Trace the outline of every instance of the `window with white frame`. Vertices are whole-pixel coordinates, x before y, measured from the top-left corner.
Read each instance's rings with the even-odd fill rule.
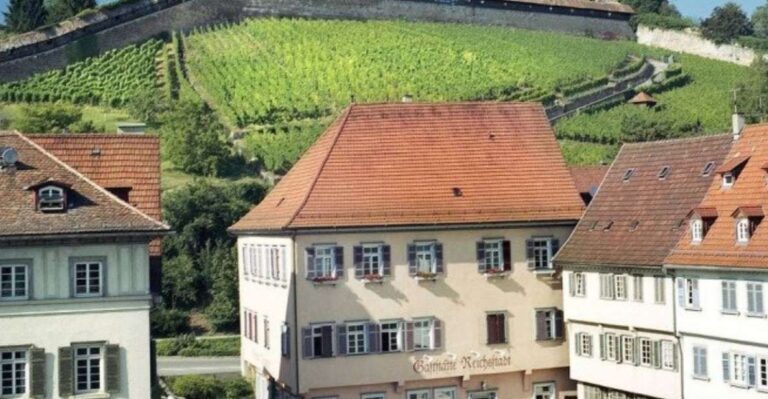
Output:
[[[425,318],[423,319],[415,319],[413,322],[413,346],[414,350],[431,350],[434,346],[434,323],[432,318]]]
[[[665,287],[665,277],[661,276],[654,276],[654,300],[656,304],[663,304],[666,302]]]
[[[625,335],[621,337],[622,347],[622,362],[629,364],[634,363],[635,351],[635,341],[634,337]]]
[[[737,220],[736,227],[737,243],[748,243],[750,239],[750,223],[748,218],[741,218]]]
[[[576,346],[577,344],[577,355],[587,357],[592,357],[593,353],[592,336],[587,333],[577,333]]]
[[[13,300],[28,299],[29,284],[28,267],[27,265],[14,265],[4,265],[0,266],[0,300]]]
[[[437,273],[436,251],[435,242],[415,242],[415,261],[417,274],[433,274]]]
[[[687,309],[699,310],[699,293],[698,280],[691,278],[685,278],[684,281],[684,304]]]
[[[269,259],[270,263],[270,275],[273,281],[282,281],[282,268],[284,260],[284,254],[279,246],[272,246],[270,249],[270,255]]]
[[[383,267],[382,246],[379,244],[366,244],[362,246],[362,262],[363,276],[383,276]]]
[[[549,382],[545,383],[533,383],[533,399],[556,399],[556,387],[554,382]]]
[[[764,391],[768,391],[768,356],[767,356],[757,358],[757,368],[758,366],[757,375],[757,386],[758,390]]]
[[[425,389],[421,390],[415,390],[407,391],[406,396],[407,399],[432,399],[432,391],[428,389]]]
[[[386,399],[386,394],[384,393],[363,393],[365,394],[361,394],[360,398],[363,399]]]
[[[754,316],[762,316],[765,314],[764,310],[763,287],[763,283],[759,282],[747,282],[747,294],[748,314]]]
[[[662,340],[660,345],[661,351],[661,365],[663,369],[668,370],[676,370],[676,359],[675,346],[674,342]]]
[[[317,277],[322,277],[331,278],[336,276],[335,253],[335,246],[327,245],[315,246],[314,263],[314,269]]]
[[[637,302],[643,302],[644,298],[643,279],[643,275],[633,275],[633,300]]]
[[[84,262],[74,262],[73,278],[74,294],[77,297],[86,297],[101,296],[102,294],[103,276],[103,266],[102,262],[96,261],[88,261]]]
[[[434,389],[434,399],[457,399],[457,391],[455,387],[441,387]]]
[[[80,394],[97,392],[101,391],[102,385],[103,354],[102,347],[97,345],[76,345],[74,349],[75,383],[75,393]]]
[[[603,299],[614,299],[614,291],[615,287],[614,282],[614,276],[611,274],[600,274],[600,297]]]
[[[584,273],[580,272],[574,272],[574,276],[573,280],[574,286],[574,292],[573,290],[575,296],[582,297],[586,296],[586,283],[585,279],[586,277]]]
[[[640,361],[639,363],[643,366],[651,367],[653,364],[653,359],[652,340],[645,338],[639,338],[639,349]]]
[[[264,316],[263,319],[264,340],[263,342],[264,346],[266,349],[270,349],[271,343],[270,345],[271,330],[270,326],[270,322],[267,316]]]
[[[708,379],[708,370],[707,349],[706,347],[698,346],[693,346],[693,361],[694,367],[693,374],[695,378],[702,379]]]
[[[755,358],[741,353],[731,353],[730,369],[731,382],[736,385],[747,387],[750,386],[750,367],[754,367],[755,362]]]
[[[626,276],[622,275],[614,275],[614,299],[619,300],[627,300],[626,283]]]
[[[618,355],[617,350],[618,352],[617,343],[618,341],[616,335],[612,333],[605,333],[604,336],[604,341],[603,345],[604,345],[605,352],[603,356],[605,360],[612,361],[618,361]]]
[[[532,261],[533,270],[548,270],[552,268],[551,260],[553,255],[552,240],[551,238],[541,237],[531,238],[529,245],[533,245],[530,250],[532,257],[529,261]]]
[[[381,335],[381,352],[397,352],[402,350],[402,338],[403,334],[402,321],[389,321],[387,322],[382,322],[380,327]]]
[[[55,186],[47,186],[38,190],[38,209],[43,212],[51,212],[62,211],[66,209],[66,202],[63,188]]]
[[[722,179],[722,186],[725,188],[732,187],[735,181],[735,176],[732,172],[728,172],[723,174]]]
[[[738,313],[737,300],[737,287],[735,281],[721,281],[722,313],[734,314]]]
[[[691,241],[694,243],[698,243],[702,242],[703,238],[703,229],[704,227],[702,219],[695,219],[690,222],[691,230]]]
[[[562,311],[554,308],[550,309],[536,310],[536,340],[553,340],[562,338],[563,330],[563,322]]]
[[[23,397],[27,392],[28,351],[17,349],[0,349],[0,397],[7,398]]]
[[[484,264],[486,270],[504,270],[503,241],[500,239],[494,239],[492,240],[483,240],[484,252]]]
[[[368,349],[367,336],[367,329],[366,327],[367,323],[360,322],[346,323],[347,354],[353,355],[367,353]]]

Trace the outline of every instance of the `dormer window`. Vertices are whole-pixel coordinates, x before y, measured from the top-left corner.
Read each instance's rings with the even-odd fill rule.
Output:
[[[745,206],[737,209],[732,215],[736,221],[736,239],[737,243],[742,244],[748,243],[760,224],[764,216],[761,206]]]
[[[691,221],[691,239],[693,243],[699,243],[703,240],[704,232],[704,225],[702,219],[695,219]]]
[[[57,186],[49,185],[50,186],[45,186],[39,189],[37,193],[38,209],[42,212],[58,212],[66,210],[66,196],[63,188]]]
[[[710,207],[700,207],[695,209],[689,214],[690,220],[689,224],[691,236],[691,241],[694,245],[702,242],[718,217],[718,212],[716,208]]]
[[[737,234],[737,243],[748,243],[751,235],[750,232],[750,223],[748,218],[742,218],[737,220],[736,230]]]
[[[724,188],[728,188],[732,187],[735,181],[735,176],[733,173],[729,172],[723,174],[722,183],[722,187]]]
[[[721,187],[725,189],[733,186],[750,158],[749,156],[739,156],[728,161],[719,168],[718,167],[717,173],[721,175],[722,179]]]

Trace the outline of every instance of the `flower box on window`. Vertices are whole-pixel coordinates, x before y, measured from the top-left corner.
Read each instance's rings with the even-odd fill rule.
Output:
[[[338,278],[334,276],[319,276],[311,279],[311,281],[317,285],[322,285],[327,284],[331,285],[336,283],[338,280]]]
[[[415,275],[416,280],[421,281],[433,281],[437,279],[438,275],[437,273],[431,272],[417,272]]]
[[[365,283],[382,283],[384,278],[382,275],[378,274],[370,274],[363,276],[362,279]]]
[[[509,275],[511,271],[500,269],[494,268],[490,268],[485,270],[484,275],[488,278],[503,278]]]

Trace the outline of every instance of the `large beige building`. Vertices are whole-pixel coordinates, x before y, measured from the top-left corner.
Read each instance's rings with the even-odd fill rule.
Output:
[[[363,399],[550,399],[572,397],[576,386],[568,377],[568,352],[563,333],[561,282],[549,262],[582,213],[583,206],[542,108],[534,104],[478,103],[441,105],[421,104],[353,105],[333,124],[259,205],[230,229],[238,238],[241,296],[243,373],[256,379],[259,399],[274,391],[314,398]]]

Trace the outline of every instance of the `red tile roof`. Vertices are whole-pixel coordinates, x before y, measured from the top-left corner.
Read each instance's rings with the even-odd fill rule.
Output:
[[[14,170],[5,170],[0,173],[0,190],[3,194],[3,200],[0,204],[0,240],[8,240],[21,238],[54,235],[96,233],[100,234],[115,233],[139,233],[157,237],[168,231],[168,227],[132,206],[123,202],[70,166],[66,164],[37,144],[20,133],[0,132],[0,147],[13,147],[19,152],[19,166]],[[73,207],[66,212],[58,213],[42,213],[37,211],[33,193],[28,188],[45,180],[59,182],[69,187],[73,195]]]
[[[47,135],[26,135],[31,139],[64,162],[86,176],[97,184],[107,189],[120,188],[130,188],[127,202],[156,220],[162,220],[161,195],[161,166],[159,137],[144,135],[114,134],[81,134]],[[156,256],[161,253],[160,241],[158,240],[151,244],[151,255]]]
[[[596,166],[573,166],[569,168],[577,189],[581,193],[589,193],[594,195],[604,178],[610,167],[607,165],[600,165]]]
[[[730,135],[713,136],[624,145],[610,169],[597,194],[569,239],[556,257],[556,263],[561,266],[570,265],[661,267],[665,258],[674,246],[685,228],[680,228],[681,222],[700,202],[714,178],[711,174],[704,177],[702,171],[707,162],[722,163],[733,141]],[[669,175],[664,179],[659,179],[659,173],[663,167],[670,167]],[[628,169],[635,170],[629,181],[624,181],[623,177]],[[612,223],[610,230],[604,227]]]
[[[231,232],[338,227],[483,223],[525,221],[577,221],[584,209],[564,161],[544,111],[540,105],[524,103],[474,103],[434,104],[400,104],[353,105],[323,134],[261,203],[231,228]]]
[[[712,182],[706,195],[699,206],[717,208],[718,216],[701,243],[693,244],[688,233],[681,237],[675,249],[664,262],[671,265],[740,268],[768,268],[768,225],[765,220],[760,224],[747,244],[736,244],[735,227],[736,220],[733,216],[743,212],[745,216],[761,217],[768,200],[768,174],[762,166],[768,161],[768,124],[747,126],[739,140],[735,142],[727,158],[729,164],[744,163],[743,159],[748,159],[741,172],[732,187],[723,189],[720,178]]]
[[[690,213],[697,215],[702,218],[713,218],[718,216],[718,213],[716,208],[710,207],[700,207],[695,209]]]
[[[640,92],[630,100],[630,103],[635,104],[656,104],[657,102],[658,101],[648,94],[644,92]]]
[[[716,170],[716,173],[721,174],[727,173],[732,171],[740,166],[746,162],[751,158],[748,154],[743,156],[739,156],[729,159],[721,166]]]

